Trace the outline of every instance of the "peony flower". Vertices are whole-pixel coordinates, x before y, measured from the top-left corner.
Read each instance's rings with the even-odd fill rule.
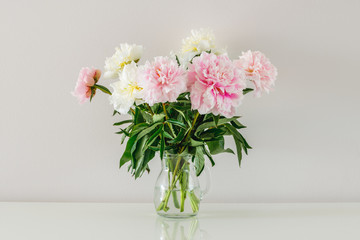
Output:
[[[104,77],[107,78],[116,78],[120,75],[119,74],[123,69],[125,65],[129,64],[133,61],[138,62],[141,57],[143,49],[143,47],[139,45],[132,44],[132,46],[126,43],[120,45],[120,49],[117,46],[115,54],[111,57],[106,59],[105,64],[105,70]]]
[[[191,32],[191,36],[190,36],[185,39],[183,39],[183,44],[181,53],[179,55],[179,59],[182,65],[187,66],[192,59],[196,56],[201,54],[203,52],[210,52],[215,54],[218,55],[226,54],[226,49],[217,49],[215,45],[215,36],[212,30],[210,29],[200,29],[198,30],[192,30]]]
[[[208,29],[201,29],[197,30],[191,30],[191,36],[184,39],[183,40],[182,52],[183,54],[190,53],[198,54],[204,51],[210,51],[210,50],[215,48],[214,39],[215,41],[215,36],[212,30]]]
[[[99,79],[101,74],[101,71],[97,69],[85,67],[81,69],[78,78],[75,88],[74,92],[72,92],[73,95],[78,98],[79,102],[82,104],[91,97],[92,88]]]
[[[226,117],[230,117],[234,116],[236,108],[240,105],[243,95],[242,90],[246,87],[245,78],[243,71],[236,67],[230,59],[225,55],[218,56],[214,54],[202,53],[200,57],[194,59],[192,64],[189,65],[188,80],[188,85],[193,109],[197,109],[200,114],[212,113],[216,115],[220,114]]]
[[[174,102],[180,94],[187,90],[187,81],[184,68],[178,66],[177,62],[167,57],[155,57],[154,62],[147,62],[141,69],[141,75],[139,79],[139,84],[144,90],[144,96],[143,94],[144,101],[151,105],[161,102]]]
[[[138,81],[138,69],[135,62],[131,62],[130,64],[124,66],[123,70],[120,74],[119,79],[121,80],[109,85],[113,88],[113,92],[110,98],[110,103],[113,104],[115,110],[122,114],[126,114],[137,100],[141,99],[142,93],[142,88],[138,84],[137,79]]]
[[[261,92],[265,90],[268,94],[275,82],[277,74],[277,70],[275,66],[271,64],[268,58],[262,53],[258,51],[251,52],[250,50],[244,53],[244,51],[237,61],[234,63],[245,72],[247,79],[253,82],[255,86],[255,96],[261,96]]]

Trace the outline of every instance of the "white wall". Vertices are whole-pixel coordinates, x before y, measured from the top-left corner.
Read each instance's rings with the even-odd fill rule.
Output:
[[[152,172],[135,181],[124,169],[118,170],[118,161],[124,148],[114,133],[112,110],[105,95],[99,94],[92,103],[80,107],[71,95],[80,67],[87,66],[103,67],[104,59],[112,54],[115,46],[123,42],[143,44],[146,49],[144,59],[166,54],[180,47],[181,41],[193,28],[210,27],[214,29],[219,45],[227,45],[231,57],[235,58],[247,49],[260,50],[266,54],[278,68],[279,74],[275,92],[258,99],[247,97],[241,108],[243,123],[249,127],[244,133],[254,148],[244,160],[242,168],[238,168],[236,157],[232,155],[216,155],[216,166],[212,170],[213,188],[206,201],[211,202],[291,202],[314,201],[360,201],[360,115],[359,72],[360,66],[359,1],[319,1],[252,0],[213,1],[206,0],[158,1],[77,1],[71,0],[45,1],[3,1],[0,11],[1,42],[0,47],[1,92],[0,99],[0,201],[91,201],[150,202],[155,180],[159,171],[159,160],[151,163]],[[227,145],[234,146],[230,140]]]

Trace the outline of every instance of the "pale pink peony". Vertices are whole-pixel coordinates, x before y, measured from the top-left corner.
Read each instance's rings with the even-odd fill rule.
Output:
[[[236,66],[244,70],[246,75],[247,79],[253,82],[255,86],[255,96],[261,96],[261,92],[266,91],[268,94],[275,82],[277,74],[277,70],[275,66],[271,64],[268,58],[262,53],[258,51],[253,52],[249,50],[249,51],[245,52],[240,56],[238,60],[235,61]]]
[[[180,94],[187,90],[187,81],[184,68],[178,66],[177,62],[167,57],[155,57],[153,62],[147,62],[144,66],[140,67],[139,82],[139,86],[143,88],[143,98],[145,102],[151,105],[161,102],[174,102]]]
[[[201,54],[201,56],[193,59],[193,63],[189,66],[188,79],[188,85],[193,109],[197,109],[200,114],[212,113],[216,115],[220,114],[226,117],[230,117],[234,116],[236,107],[240,105],[243,95],[242,90],[246,87],[245,76],[242,70],[236,67],[230,59],[225,55],[216,56],[215,54],[209,54],[205,52]]]
[[[101,73],[101,71],[97,69],[93,68],[83,67],[80,71],[78,78],[73,95],[78,98],[78,99],[81,104],[83,103],[91,97],[91,87],[99,80]]]

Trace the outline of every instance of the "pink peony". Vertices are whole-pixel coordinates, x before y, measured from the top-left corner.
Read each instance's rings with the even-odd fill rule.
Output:
[[[251,52],[250,50],[244,53],[235,62],[238,67],[244,70],[246,75],[247,79],[253,82],[255,86],[255,96],[261,96],[261,92],[265,90],[268,94],[275,82],[277,74],[277,70],[275,66],[271,64],[268,58],[262,53],[258,51]]]
[[[187,90],[187,81],[184,69],[178,66],[177,62],[167,57],[155,57],[154,62],[146,62],[146,64],[140,68],[139,86],[143,88],[143,98],[145,102],[151,105],[161,102],[174,102],[180,94]]]
[[[76,97],[77,97],[79,101],[81,104],[83,103],[91,97],[91,87],[99,80],[101,73],[101,71],[97,69],[85,67],[81,69],[79,75],[75,88],[74,92],[72,94]]]
[[[192,108],[198,110],[200,114],[212,113],[216,115],[220,114],[226,117],[232,117],[235,113],[235,108],[239,106],[243,97],[242,90],[246,87],[245,76],[242,70],[236,67],[230,59],[225,55],[218,56],[214,54],[202,53],[200,57],[193,59],[193,63],[189,66],[188,79],[189,79],[188,86],[190,93],[192,105]]]

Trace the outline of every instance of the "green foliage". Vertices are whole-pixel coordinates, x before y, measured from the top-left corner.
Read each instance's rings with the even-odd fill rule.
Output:
[[[224,147],[225,143],[224,137],[222,136],[217,139],[218,140],[208,141],[206,143],[207,145],[211,154],[214,155],[225,152],[234,154],[233,150],[232,150],[229,148],[225,149]]]
[[[111,95],[111,93],[109,89],[104,86],[96,84],[94,84],[93,88],[98,89],[107,94]]]
[[[182,65],[181,64],[177,55],[175,55],[178,66]]]
[[[128,171],[136,178],[140,177],[145,171],[149,171],[149,163],[154,157],[157,151],[162,159],[166,150],[175,153],[188,153],[193,155],[192,159],[195,165],[197,175],[200,175],[203,170],[206,163],[205,155],[211,165],[216,165],[212,155],[223,153],[230,153],[235,154],[233,150],[229,148],[225,148],[225,135],[231,135],[235,142],[239,165],[241,164],[242,154],[243,152],[247,153],[251,148],[239,131],[246,127],[238,121],[238,116],[228,118],[218,115],[209,114],[201,115],[195,110],[191,110],[191,104],[189,93],[182,93],[176,102],[162,104],[158,103],[151,106],[145,104],[137,105],[129,112],[132,118],[128,120],[124,120],[114,123],[114,126],[121,127],[117,134],[122,134],[121,144],[128,137],[124,153],[120,159],[120,168],[128,163]],[[116,117],[118,112],[114,111]],[[166,115],[164,111],[165,106]]]
[[[245,88],[244,90],[243,88],[243,93],[244,95],[254,90],[255,89],[249,88]]]
[[[134,121],[130,119],[131,120],[126,120],[114,123],[114,124],[112,125],[117,126],[128,123],[132,123]]]
[[[195,167],[197,176],[199,176],[203,170],[204,169],[205,161],[204,155],[203,148],[202,146],[197,146],[195,151],[195,155],[193,156],[193,160],[195,164]]]

